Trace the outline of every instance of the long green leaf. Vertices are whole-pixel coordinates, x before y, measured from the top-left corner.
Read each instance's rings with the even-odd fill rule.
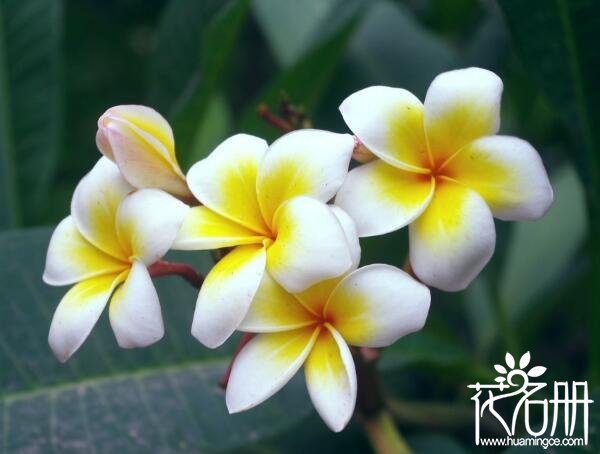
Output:
[[[573,140],[572,155],[576,162],[586,190],[591,235],[592,276],[600,276],[600,238],[594,233],[600,231],[600,113],[597,108],[600,103],[600,92],[595,88],[600,77],[600,47],[589,44],[595,42],[600,24],[600,3],[594,0],[555,0],[551,1],[537,0],[525,2],[517,0],[499,0],[515,42],[529,71],[546,94],[572,134]],[[600,383],[600,333],[597,328],[600,324],[600,305],[592,304],[590,323],[590,351],[591,379]],[[591,301],[600,301],[600,280],[592,279]]]
[[[359,29],[353,37],[349,52],[356,69],[365,74],[366,82],[401,87],[423,97],[430,82],[438,73],[450,69],[458,63],[458,53],[437,35],[423,26],[406,6],[387,0],[372,3]]]
[[[166,116],[171,117],[197,85],[200,75],[199,57],[202,44],[202,33],[207,24],[218,9],[220,2],[216,0],[203,1],[189,0],[171,0],[165,8],[158,26],[157,35],[157,46],[150,63],[148,86],[148,103]]]
[[[593,0],[555,0],[551,1],[539,0],[524,2],[517,0],[500,0],[500,5],[504,11],[515,42],[527,67],[572,132],[576,143],[583,147],[573,147],[572,154],[577,158],[585,182],[591,184],[600,184],[600,156],[598,148],[600,141],[600,113],[596,110],[600,100],[600,93],[594,88],[600,75],[600,47],[591,45],[597,33],[597,28],[600,24],[600,4]]]
[[[554,203],[543,219],[533,223],[519,223],[514,225],[499,283],[499,294],[500,302],[504,307],[511,323],[515,323],[528,314],[539,296],[560,285],[560,278],[568,273],[568,269],[582,245],[586,235],[586,217],[584,193],[574,168],[566,165],[553,175],[551,181],[556,194]],[[570,222],[563,222],[566,218]]]
[[[187,94],[183,108],[177,112],[173,120],[179,158],[185,167],[192,163],[191,160],[206,156],[212,150],[204,148],[203,126],[208,121],[205,117],[221,75],[226,65],[245,20],[249,5],[249,0],[233,0],[224,6],[222,10],[213,18],[204,31],[202,38],[202,45],[199,54],[201,77],[194,90]]]
[[[156,280],[162,304],[166,332],[165,339],[146,349],[127,350],[119,349],[104,314],[83,347],[64,366],[55,360],[47,344],[47,335],[52,312],[66,288],[50,288],[40,281],[50,232],[45,229],[0,234],[0,368],[0,452],[173,452],[177,451],[212,452],[240,448],[250,442],[288,430],[312,411],[300,376],[275,397],[256,409],[237,415],[228,415],[222,390],[216,385],[226,366],[234,343],[217,351],[204,349],[189,333],[197,291],[174,276]],[[183,258],[195,260],[196,267],[204,272],[209,268],[209,255],[202,253],[186,253]]]
[[[59,149],[61,116],[59,75],[60,67],[60,54],[59,50],[62,27],[62,1],[58,0],[1,0],[0,5],[0,183],[0,229],[38,220],[43,212]]]
[[[231,111],[223,96],[216,94],[209,101],[205,112],[201,117],[201,122],[197,127],[194,136],[193,144],[185,155],[186,161],[181,162],[184,167],[188,167],[192,164],[204,158],[221,142],[231,133],[233,120]]]
[[[252,3],[254,15],[266,38],[268,44],[281,67],[287,68],[299,60],[314,42],[315,35],[319,35],[322,29],[326,27],[325,20],[332,12],[334,8],[343,6],[339,0],[297,0],[293,2],[283,2],[279,0],[254,0]]]

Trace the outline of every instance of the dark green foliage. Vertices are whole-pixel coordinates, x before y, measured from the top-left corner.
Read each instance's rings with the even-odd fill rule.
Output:
[[[328,431],[313,411],[301,375],[270,401],[249,412],[229,417],[222,392],[216,385],[238,339],[215,351],[204,348],[189,334],[197,291],[175,277],[161,278],[158,284],[166,326],[166,338],[147,350],[119,350],[105,314],[82,349],[64,366],[55,360],[46,342],[50,318],[65,289],[50,288],[40,281],[50,228],[68,213],[73,187],[100,156],[94,145],[97,118],[111,105],[137,103],[152,105],[168,118],[175,132],[177,154],[183,169],[209,154],[219,142],[235,132],[255,133],[271,141],[281,133],[256,116],[257,105],[264,103],[276,114],[282,91],[318,128],[347,131],[336,107],[353,91],[376,84],[404,87],[423,99],[430,81],[442,70],[478,65],[496,71],[504,80],[501,133],[521,136],[536,146],[550,174],[557,200],[545,218],[535,223],[496,223],[498,240],[494,258],[479,278],[464,292],[452,294],[435,291],[426,330],[405,338],[382,354],[380,369],[398,424],[415,452],[486,452],[474,447],[469,382],[494,380],[493,364],[502,362],[507,348],[517,357],[529,350],[535,363],[548,367],[547,380],[593,380],[600,384],[600,147],[600,94],[595,85],[600,78],[600,47],[596,44],[600,21],[600,2],[593,0],[404,1],[382,0],[126,0],[0,0],[0,405],[0,452],[248,452],[253,453],[366,452],[370,446],[355,421],[339,436]],[[364,262],[403,265],[407,249],[406,229],[390,235],[362,240]],[[179,254],[205,273],[211,264],[207,253]],[[589,423],[599,433],[597,403]]]

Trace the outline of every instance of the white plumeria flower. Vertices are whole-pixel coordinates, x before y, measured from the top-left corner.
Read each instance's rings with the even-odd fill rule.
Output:
[[[99,149],[104,155],[117,164],[122,174],[129,183],[136,188],[156,188],[164,190],[178,197],[187,198],[192,197],[176,158],[173,132],[167,121],[157,111],[142,105],[121,105],[109,108],[98,120],[98,130],[96,136],[96,143]]]
[[[336,202],[355,220],[360,237],[384,234],[410,224],[410,262],[415,273],[425,284],[449,291],[463,290],[491,258],[495,245],[495,230],[493,216],[503,220],[532,220],[540,218],[549,207],[553,199],[553,192],[540,156],[528,142],[515,137],[496,135],[500,122],[499,111],[503,85],[501,79],[492,72],[477,67],[445,72],[436,77],[429,88],[423,105],[412,93],[402,89],[379,86],[370,87],[352,94],[339,107],[347,124],[365,146],[379,158],[351,171],[336,198]]]
[[[354,412],[357,389],[357,376],[349,346],[366,347],[386,347],[401,337],[423,328],[430,305],[430,293],[428,288],[397,268],[388,265],[376,264],[363,267],[344,276],[319,283],[299,294],[288,293],[266,273],[248,313],[239,330],[258,334],[238,354],[233,364],[226,392],[226,404],[231,413],[247,410],[263,402],[283,387],[303,365],[309,395],[318,413],[330,428],[337,432],[345,427]]]
[[[352,259],[348,243],[358,240],[346,237],[356,236],[353,221],[341,210],[334,210],[326,204],[335,194],[346,177],[354,142],[350,135],[316,130],[300,130],[284,135],[269,147],[263,139],[240,133],[224,141],[205,159],[195,164],[187,175],[188,184],[194,195],[204,205],[191,209],[174,244],[173,249],[202,250],[236,246],[231,252],[216,264],[207,276],[198,297],[191,333],[205,345],[212,348],[221,345],[235,330],[244,317],[266,269],[287,291],[300,291],[319,281],[341,275],[351,267]]]
[[[186,205],[163,191],[151,188],[137,191],[125,181],[114,164],[104,156],[81,181],[74,192],[70,215],[60,222],[50,240],[43,280],[50,285],[75,285],[65,294],[55,312],[50,329],[49,343],[56,357],[63,363],[84,343],[110,298],[109,318],[116,338],[121,347],[127,348],[147,346],[161,339],[164,333],[162,317],[158,297],[147,268],[163,256],[169,249],[182,223],[188,209]]]

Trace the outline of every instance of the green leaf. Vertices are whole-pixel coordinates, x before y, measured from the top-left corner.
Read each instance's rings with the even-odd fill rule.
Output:
[[[199,58],[202,45],[202,34],[206,25],[217,10],[221,2],[217,0],[202,1],[190,0],[171,0],[166,6],[159,23],[157,33],[157,45],[150,62],[148,85],[148,103],[169,118],[185,101],[188,95],[195,87],[199,81],[200,62]]]
[[[211,120],[206,119],[207,109],[222,74],[244,23],[249,6],[249,0],[232,0],[210,21],[202,36],[202,44],[200,56],[201,77],[194,89],[186,94],[185,104],[175,115],[173,121],[179,159],[185,164],[192,164],[192,157],[196,160],[209,154],[212,149],[204,148],[202,127]]]
[[[381,359],[381,369],[388,371],[414,366],[454,367],[468,363],[469,357],[466,351],[461,347],[455,343],[439,336],[430,331],[424,330],[405,337],[384,350]]]
[[[598,448],[600,445],[600,407],[597,402],[600,402],[600,389],[594,389],[590,391],[589,397],[594,403],[590,405],[589,413],[589,417],[587,421],[582,417],[576,420],[576,427],[573,435],[579,437],[583,436],[586,423],[588,426],[588,445],[572,448],[572,452],[581,453],[585,453],[590,451],[590,448]]]
[[[429,84],[438,73],[449,69],[456,64],[458,55],[445,41],[421,25],[407,8],[387,0],[373,3],[359,29],[354,36],[350,48],[350,55],[356,67],[363,72],[367,80],[379,84],[402,87],[414,93],[422,99]]]
[[[414,435],[408,438],[408,442],[414,454],[442,453],[449,454],[466,454],[468,451],[456,441],[452,438],[444,434],[432,433],[422,433],[424,434]]]
[[[592,184],[598,189],[600,182],[600,114],[597,108],[600,103],[600,94],[595,86],[600,77],[600,48],[591,44],[597,35],[600,13],[600,4],[593,0],[555,0],[551,2],[540,0],[524,2],[517,0],[500,0],[499,4],[503,10],[514,40],[530,73],[548,97],[573,134],[574,142],[582,146],[571,149],[580,164],[579,169],[584,177],[584,182]]]
[[[483,355],[489,350],[498,333],[496,316],[493,297],[489,282],[485,274],[480,274],[465,290],[462,295],[462,299],[468,324],[475,347],[476,353]]]
[[[60,43],[62,32],[62,1],[58,0],[1,0],[0,5],[0,213],[0,229],[15,226],[38,219],[46,206],[45,202],[55,167],[59,149],[61,115],[59,73],[60,69]]]
[[[553,174],[551,180],[555,195],[555,199],[550,209],[543,218],[535,222],[522,222],[514,224],[502,272],[499,279],[499,297],[510,321],[516,321],[523,318],[528,313],[539,296],[560,285],[561,281],[583,243],[587,233],[587,221],[583,188],[573,167],[566,165]]]
[[[354,11],[343,23],[338,30],[310,51],[299,61],[289,69],[280,74],[246,109],[242,116],[240,129],[269,139],[274,138],[277,134],[273,127],[264,123],[258,116],[256,112],[257,106],[262,103],[272,106],[277,103],[282,92],[288,93],[291,102],[301,104],[310,117],[329,84],[336,69],[344,53],[358,21],[359,13]]]
[[[594,233],[600,231],[600,113],[598,109],[600,102],[600,91],[596,88],[600,75],[600,46],[594,45],[600,24],[600,2],[593,0],[557,0],[551,1],[537,0],[525,2],[517,0],[500,0],[499,4],[504,12],[515,43],[528,70],[547,96],[571,133],[572,137],[571,153],[578,167],[586,192],[591,236],[590,243],[591,267],[591,288],[590,297],[592,301],[600,301],[600,280],[594,277],[600,275],[600,237]],[[590,331],[590,379],[596,384],[600,383],[600,336],[596,327],[600,324],[600,305],[593,304],[589,313]]]
[[[204,158],[221,142],[231,133],[233,121],[230,109],[223,96],[215,95],[210,99],[205,112],[195,134],[195,139],[192,146],[185,155],[186,159],[182,164],[183,168],[188,168],[194,163]]]
[[[47,334],[53,310],[66,289],[48,287],[40,281],[50,232],[46,228],[0,234],[0,359],[0,444],[5,452],[62,452],[72,450],[87,452],[172,452],[176,451],[211,452],[243,447],[248,443],[286,431],[313,411],[305,390],[301,374],[276,396],[256,409],[237,415],[228,415],[222,390],[216,384],[224,371],[235,342],[220,350],[205,350],[189,333],[197,291],[176,277],[164,277],[156,280],[165,319],[166,338],[146,349],[123,350],[118,348],[105,313],[82,348],[64,365],[55,360],[47,344]],[[174,258],[193,262],[203,273],[209,268],[209,256],[205,253],[186,253]]]
[[[314,43],[314,37],[320,33],[326,19],[336,6],[340,6],[339,0],[297,0],[293,2],[283,2],[279,0],[254,0],[252,4],[254,15],[265,36],[270,47],[280,66],[287,68],[299,60]]]

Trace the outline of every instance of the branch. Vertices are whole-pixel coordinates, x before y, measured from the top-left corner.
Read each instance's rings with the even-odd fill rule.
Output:
[[[183,263],[177,263],[160,260],[151,265],[148,269],[151,277],[157,277],[171,275],[178,275],[187,281],[193,286],[199,289],[202,285],[204,278],[201,274],[197,273],[194,268],[187,264]]]
[[[287,122],[291,125],[293,129],[306,129],[312,127],[312,123],[305,113],[302,109],[291,104],[286,94],[282,92],[280,101],[279,108],[280,113]]]
[[[291,124],[285,120],[276,116],[269,110],[268,106],[264,104],[260,104],[257,109],[258,114],[264,121],[273,126],[277,128],[284,133],[290,132],[294,129]]]
[[[410,454],[411,450],[397,429],[390,415],[387,411],[382,411],[372,418],[365,418],[362,422],[363,429],[373,449],[376,454]]]
[[[357,401],[357,418],[370,442],[375,454],[410,454],[410,450],[394,423],[392,418],[386,408],[378,373],[376,366],[381,352],[378,349],[363,347],[354,351],[354,357],[358,382]]]

